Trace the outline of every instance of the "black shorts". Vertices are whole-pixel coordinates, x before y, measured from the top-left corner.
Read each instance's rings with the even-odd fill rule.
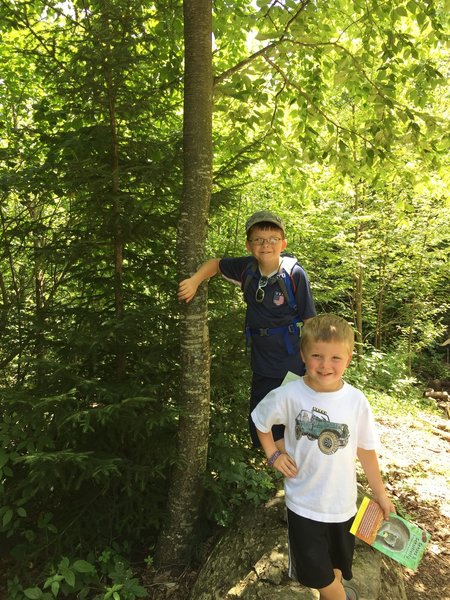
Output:
[[[308,588],[321,589],[333,583],[335,576],[333,569],[339,569],[342,573],[344,579],[348,580],[352,579],[352,567],[355,538],[349,531],[354,519],[354,517],[343,523],[322,523],[302,517],[287,508],[288,518],[289,556],[289,576]]]

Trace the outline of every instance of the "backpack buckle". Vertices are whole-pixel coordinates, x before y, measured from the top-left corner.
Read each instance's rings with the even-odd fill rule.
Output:
[[[267,328],[260,328],[259,331],[259,335],[262,336],[268,336],[269,334],[269,329]]]

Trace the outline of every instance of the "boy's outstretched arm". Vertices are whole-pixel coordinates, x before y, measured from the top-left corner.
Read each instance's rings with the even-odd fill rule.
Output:
[[[180,282],[178,290],[178,300],[183,301],[190,302],[195,295],[200,284],[205,280],[219,273],[219,265],[220,259],[214,258],[207,261],[201,265],[194,275]]]
[[[396,512],[395,507],[387,494],[384,484],[382,480],[376,453],[374,450],[365,450],[358,447],[357,454],[374,495],[374,498],[383,511],[385,520],[388,520],[390,512]]]
[[[272,464],[273,467],[279,471],[286,477],[292,477],[296,475],[298,471],[295,461],[286,453],[279,450],[274,441],[272,432],[265,433],[257,429],[257,432],[259,440],[268,460],[276,454],[274,453],[279,453],[279,455]]]

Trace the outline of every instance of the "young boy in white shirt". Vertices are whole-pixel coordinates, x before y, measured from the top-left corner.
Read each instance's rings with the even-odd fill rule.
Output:
[[[302,330],[301,355],[306,367],[304,377],[273,390],[258,404],[251,414],[263,449],[270,464],[285,476],[285,496],[288,518],[289,558],[289,575],[307,587],[319,589],[321,600],[353,600],[358,597],[355,589],[342,585],[342,579],[351,580],[354,545],[354,537],[349,531],[356,512],[357,488],[355,459],[359,459],[376,500],[382,508],[386,520],[395,509],[386,492],[381,476],[375,450],[378,440],[371,408],[363,393],[344,381],[342,377],[351,360],[354,343],[353,328],[342,318],[331,313],[314,317],[306,322]],[[285,424],[285,452],[280,451],[275,444],[271,430],[274,424]]]

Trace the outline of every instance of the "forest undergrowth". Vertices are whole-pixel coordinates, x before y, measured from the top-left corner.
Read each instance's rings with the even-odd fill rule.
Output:
[[[388,490],[401,515],[405,516],[430,533],[431,540],[418,570],[414,572],[404,569],[404,581],[408,600],[421,600],[430,596],[445,600],[450,600],[450,583],[448,577],[450,570],[450,479],[450,421],[444,412],[420,402],[396,399],[385,394],[368,395],[373,407],[381,439],[380,466]],[[187,568],[181,572],[173,573],[154,569],[149,562],[130,565],[130,574],[125,577],[130,595],[126,595],[124,586],[110,586],[106,592],[121,600],[146,596],[151,600],[196,600],[190,597],[190,591],[201,568],[220,535],[217,530],[198,550],[198,561],[195,568]],[[7,555],[0,558],[0,571],[5,577],[11,565]],[[11,600],[6,590],[6,581],[0,581],[0,600]],[[32,599],[51,597],[35,588],[26,597]],[[85,598],[91,598],[89,589],[85,588]],[[96,598],[108,598],[97,592]],[[359,468],[358,476],[362,481],[363,475]]]

